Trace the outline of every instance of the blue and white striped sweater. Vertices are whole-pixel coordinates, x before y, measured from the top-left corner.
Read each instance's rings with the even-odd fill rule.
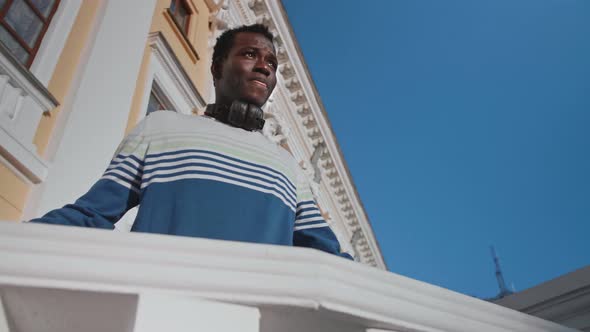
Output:
[[[139,204],[138,213],[131,231],[168,234],[250,242],[311,247],[349,258],[348,254],[340,252],[340,246],[334,234],[322,216],[312,196],[308,182],[293,157],[257,132],[249,132],[228,126],[206,117],[187,116],[171,112],[154,112],[143,121],[121,144],[104,174],[89,191],[74,203],[48,213],[32,222],[39,222],[105,228],[112,228],[127,210]]]

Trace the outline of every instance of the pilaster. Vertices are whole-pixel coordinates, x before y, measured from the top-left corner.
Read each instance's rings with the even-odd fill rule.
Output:
[[[156,0],[106,1],[104,11],[91,47],[84,74],[79,84],[78,90],[71,103],[71,111],[67,122],[63,130],[63,136],[51,164],[46,181],[36,188],[36,197],[40,197],[37,208],[29,209],[29,217],[38,216],[74,200],[88,189],[88,184],[96,181],[110,159],[113,152],[123,137],[126,125],[142,57],[152,18]]]

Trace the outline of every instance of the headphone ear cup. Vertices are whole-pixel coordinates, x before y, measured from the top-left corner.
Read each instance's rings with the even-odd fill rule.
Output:
[[[247,115],[249,108],[249,104],[236,100],[231,104],[228,116],[228,122],[232,125],[238,127],[243,127],[246,120]]]
[[[253,118],[261,118],[263,117],[263,113],[262,109],[252,104],[248,104],[249,108],[249,115],[250,113]]]
[[[230,106],[226,108],[226,112],[221,112],[217,115],[215,117],[221,121],[229,124],[235,127],[241,128],[250,131],[262,129],[265,123],[263,110],[255,105],[250,104],[239,100],[234,100]]]
[[[260,120],[264,121],[263,118],[263,110],[255,105],[249,104],[248,115],[247,113],[246,122],[246,126],[250,128],[258,128]]]

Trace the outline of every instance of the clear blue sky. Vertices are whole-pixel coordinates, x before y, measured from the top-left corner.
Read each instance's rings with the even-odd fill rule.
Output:
[[[507,284],[522,290],[590,264],[590,1],[586,0],[383,0],[379,1],[303,0],[282,0],[364,204],[390,271],[477,297],[491,297],[499,293],[488,245],[494,244],[499,255]]]

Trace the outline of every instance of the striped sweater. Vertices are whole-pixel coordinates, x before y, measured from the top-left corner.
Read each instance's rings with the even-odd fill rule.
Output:
[[[138,213],[131,230],[134,231],[283,245],[306,246],[349,258],[348,254],[340,252],[340,246],[334,234],[322,216],[312,196],[309,184],[295,160],[288,152],[271,142],[259,132],[250,132],[223,124],[211,118],[184,115],[173,112],[161,111],[150,114],[122,142],[105,172],[89,191],[74,203],[48,213],[34,222],[104,228],[113,229],[115,224],[130,208],[139,205]]]

